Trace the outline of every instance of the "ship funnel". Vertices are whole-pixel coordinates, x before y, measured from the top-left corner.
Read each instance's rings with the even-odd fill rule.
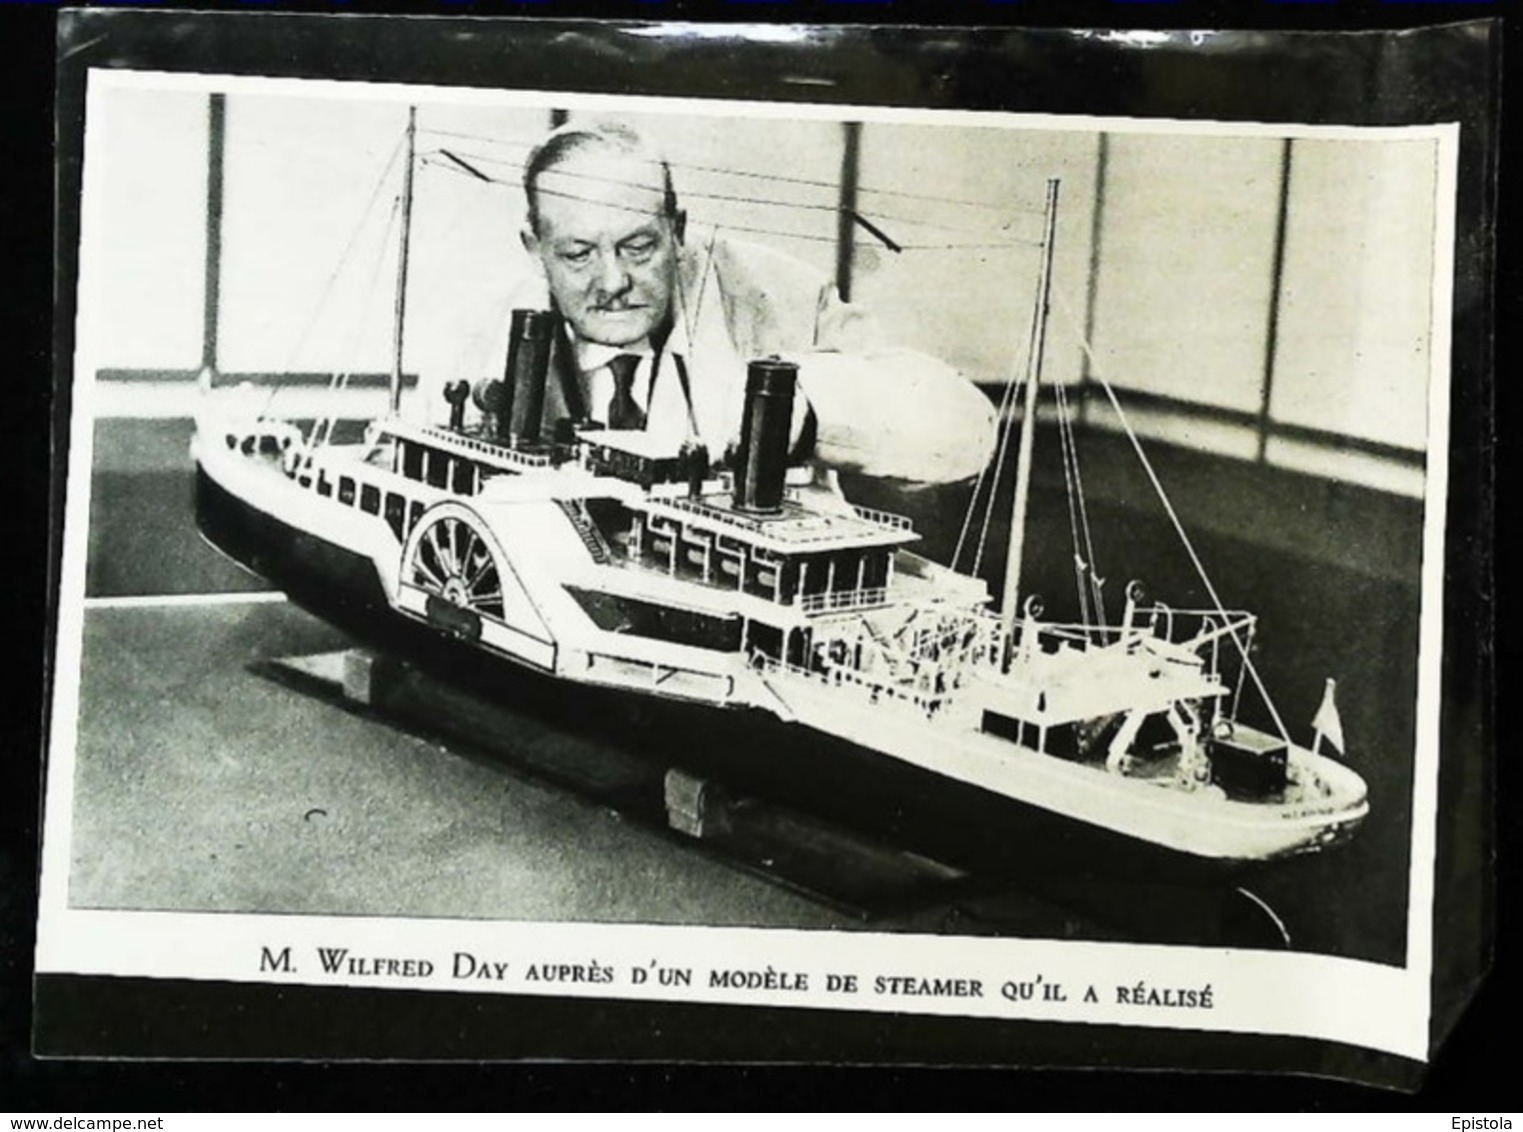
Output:
[[[734,508],[754,513],[778,513],[782,505],[798,366],[775,357],[749,362],[746,395],[739,448],[735,460]]]
[[[502,403],[497,414],[498,440],[533,444],[540,440],[545,389],[551,350],[555,335],[556,317],[552,311],[515,309],[512,316],[502,395]]]

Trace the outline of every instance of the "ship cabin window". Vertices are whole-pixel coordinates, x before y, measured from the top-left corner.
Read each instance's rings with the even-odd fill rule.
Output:
[[[1091,746],[1084,743],[1077,724],[1068,723],[1051,726],[1047,731],[1045,753],[1063,759],[1076,760],[1085,756]]]
[[[462,459],[456,459],[453,464],[452,489],[456,494],[470,495],[475,493],[478,489],[478,483],[477,479],[478,467],[473,461]]]
[[[745,655],[750,659],[759,655],[769,660],[800,668],[810,664],[812,637],[812,631],[804,626],[787,630],[755,621],[747,621],[743,643]]]
[[[404,537],[404,527],[406,508],[406,503],[402,496],[395,492],[387,492],[385,498],[384,513],[386,521],[399,541]]]
[[[888,579],[888,551],[845,549],[828,553],[807,555],[790,561],[785,569],[780,597],[787,604],[799,597],[820,598],[824,595],[848,595],[884,589]]]
[[[648,638],[696,648],[728,652],[736,652],[742,644],[741,620],[735,615],[719,616],[662,605],[633,598],[566,585],[565,589],[574,598],[597,627],[608,632]]]
[[[801,627],[790,630],[787,634],[785,645],[785,659],[788,664],[802,669],[808,662],[812,637],[811,629]]]
[[[320,495],[327,496],[332,496],[333,492],[333,485],[327,475],[326,470],[320,469],[318,475],[317,490]]]
[[[780,564],[779,571],[778,600],[785,604],[790,603],[798,592],[800,578],[801,560],[792,558],[784,558]]]
[[[825,592],[830,578],[829,563],[829,556],[813,555],[800,560],[799,565],[800,580],[799,591],[805,595],[815,595]]]
[[[410,506],[408,525],[409,532],[417,524],[422,515],[424,508],[423,502],[413,501]]]
[[[982,714],[981,731],[1034,749],[1039,749],[1040,735],[1039,729],[1036,725],[994,711],[986,710]]]
[[[827,580],[829,591],[836,593],[855,592],[859,590],[864,571],[864,555],[859,551],[852,550],[832,555],[832,569]]]
[[[420,482],[423,478],[423,468],[424,450],[416,443],[409,441],[404,441],[401,445],[401,472],[404,477]]]
[[[356,492],[355,480],[349,476],[341,476],[339,482],[338,499],[340,503],[347,505],[354,505]]]
[[[782,565],[779,561],[762,559],[749,555],[744,563],[745,573],[743,589],[748,594],[768,600],[775,600],[780,590],[779,571]]]
[[[449,481],[451,458],[442,452],[429,450],[425,463],[425,479],[432,486],[440,488],[446,487]]]
[[[362,484],[360,488],[360,505],[362,510],[371,514],[377,514],[380,509],[380,490],[373,484]]]
[[[861,587],[865,590],[883,589],[888,584],[890,556],[892,552],[880,550],[867,553],[864,557]]]
[[[782,660],[784,631],[779,628],[756,621],[748,621],[745,628],[744,650],[747,656],[759,655],[774,661]]]

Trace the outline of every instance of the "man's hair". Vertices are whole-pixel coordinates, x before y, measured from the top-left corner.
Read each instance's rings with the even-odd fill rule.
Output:
[[[524,167],[523,179],[530,229],[538,234],[540,221],[538,193],[538,182],[541,175],[563,163],[579,152],[592,149],[604,149],[650,161],[660,169],[662,181],[663,213],[669,218],[677,218],[678,207],[669,164],[665,158],[655,153],[638,132],[626,125],[611,122],[560,126],[554,130],[530,152]]]

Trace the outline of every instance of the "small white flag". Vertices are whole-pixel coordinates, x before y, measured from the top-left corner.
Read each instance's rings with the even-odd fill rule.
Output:
[[[1324,696],[1312,722],[1312,726],[1319,737],[1325,737],[1337,750],[1340,754],[1344,754],[1344,738],[1341,720],[1335,701],[1335,681],[1331,678],[1326,681]]]

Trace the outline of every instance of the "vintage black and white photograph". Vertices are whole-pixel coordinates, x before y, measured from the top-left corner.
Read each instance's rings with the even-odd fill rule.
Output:
[[[902,1012],[1312,1036],[1422,1059],[1426,1052],[1438,742],[1437,689],[1457,131],[1453,124],[1389,127],[1125,119],[98,70],[88,77],[71,431],[38,971]]]

